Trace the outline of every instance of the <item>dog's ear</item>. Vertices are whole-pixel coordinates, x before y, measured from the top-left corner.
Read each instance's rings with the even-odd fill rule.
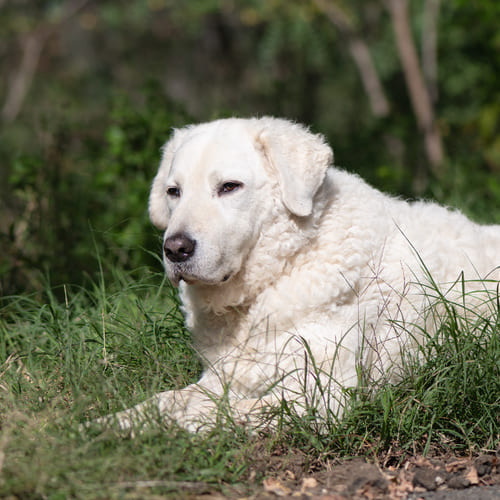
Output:
[[[278,175],[284,204],[291,212],[299,216],[309,216],[312,212],[314,196],[324,180],[327,169],[333,162],[333,151],[326,143],[322,136],[309,132],[306,128],[285,120],[265,117],[258,120],[261,127],[257,137],[257,145],[263,152],[271,165],[276,171]]]
[[[174,156],[189,128],[189,127],[181,129],[175,129],[171,137],[162,148],[163,152],[159,169],[153,181],[149,199],[149,217],[153,224],[160,229],[166,230],[170,216],[167,204],[166,185],[168,176],[170,172],[172,163]]]

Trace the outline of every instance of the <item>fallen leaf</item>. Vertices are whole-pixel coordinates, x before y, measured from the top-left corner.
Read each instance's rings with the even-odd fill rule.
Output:
[[[418,457],[412,461],[413,465],[420,467],[423,467],[434,468],[433,464],[426,458],[424,457]]]
[[[413,482],[409,480],[406,476],[406,471],[402,470],[398,476],[394,476],[388,480],[388,485],[389,495],[391,499],[402,499],[407,497],[410,492],[411,494],[414,490]]]
[[[462,459],[446,464],[446,471],[449,472],[455,472],[458,470],[465,468],[469,461],[468,459]]]
[[[477,471],[475,467],[471,466],[467,473],[465,474],[465,478],[469,481],[471,485],[475,485],[479,484],[479,479]]]
[[[310,478],[304,478],[303,481],[302,487],[303,489],[310,488],[315,488],[318,484],[317,480],[313,477],[308,477]]]
[[[286,496],[292,493],[291,489],[282,484],[279,480],[272,478],[268,478],[263,481],[264,490],[269,493],[273,493],[277,496]]]

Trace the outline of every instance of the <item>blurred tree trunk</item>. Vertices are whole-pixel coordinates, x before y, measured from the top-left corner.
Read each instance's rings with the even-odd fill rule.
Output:
[[[390,110],[389,102],[387,98],[375,67],[369,50],[365,42],[356,31],[351,21],[341,8],[331,0],[314,0],[315,4],[327,17],[347,40],[349,51],[358,69],[363,86],[368,97],[373,114],[377,117],[384,117],[388,115]]]
[[[41,21],[40,25],[31,32],[24,35],[20,41],[22,55],[19,65],[9,79],[7,86],[7,92],[1,112],[1,117],[4,122],[9,122],[14,121],[21,109],[24,101],[32,82],[45,45],[47,41],[61,25],[82,10],[91,0],[68,0],[61,9],[61,13],[57,19],[51,22]]]
[[[425,84],[410,26],[407,0],[387,0],[386,4],[391,16],[396,44],[403,69],[411,103],[420,129],[423,133],[426,153],[431,166],[435,174],[440,175],[444,156],[440,132],[436,125],[434,111],[430,94]]]
[[[438,97],[437,70],[437,30],[440,4],[440,0],[425,0],[423,15],[422,44],[422,67],[427,86],[433,103],[437,103]]]
[[[3,121],[7,122],[11,122],[17,117],[34,76],[43,49],[48,37],[48,33],[46,29],[37,29],[33,33],[29,33],[20,41],[22,54],[21,61],[8,83],[7,93],[1,113]]]

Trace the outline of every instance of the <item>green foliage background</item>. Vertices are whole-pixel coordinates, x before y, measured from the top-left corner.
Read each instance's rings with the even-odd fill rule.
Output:
[[[500,1],[440,0],[438,30],[438,80],[434,109],[446,156],[438,170],[429,165],[397,52],[386,0],[0,0],[0,279],[0,498],[156,498],[161,494],[180,495],[184,481],[203,481],[218,491],[228,484],[245,483],[236,497],[249,496],[276,467],[276,454],[282,458],[281,470],[289,470],[285,454],[304,454],[304,470],[316,469],[337,456],[365,455],[375,459],[382,452],[401,463],[404,455],[436,450],[469,453],[497,449],[499,440],[500,370],[499,342],[500,301],[477,286],[488,306],[485,314],[449,300],[436,288],[425,290],[447,314],[436,319],[436,335],[427,334],[419,359],[407,358],[404,381],[371,390],[370,386],[348,389],[351,405],[342,422],[329,415],[322,430],[314,404],[300,419],[286,403],[276,410],[281,428],[264,439],[227,422],[207,434],[189,435],[167,421],[134,439],[118,439],[113,429],[83,435],[78,424],[131,406],[162,390],[182,387],[198,378],[201,366],[192,349],[175,292],[167,282],[160,263],[161,235],[147,219],[148,190],[158,167],[162,147],[173,127],[227,116],[276,115],[299,121],[324,134],[334,149],[336,165],[359,173],[382,190],[409,198],[428,197],[460,208],[479,222],[500,222]],[[375,117],[348,46],[352,35],[365,41],[390,105],[387,116]],[[411,26],[420,58],[426,31],[424,8],[435,0],[409,0]],[[322,3],[340,10],[352,32],[347,37],[320,8]],[[12,88],[22,89],[23,82],[27,91],[12,113]]]
[[[181,2],[171,0],[82,2],[83,8],[62,22],[64,10],[75,1],[24,2],[14,0],[0,4],[2,73],[8,77],[0,81],[0,98],[7,99],[9,84],[21,64],[25,39],[44,30],[49,31],[22,106],[15,118],[1,122],[0,162],[0,294],[42,290],[47,284],[82,283],[117,266],[129,271],[145,265],[159,268],[160,236],[147,219],[147,194],[160,157],[160,149],[173,127],[230,115],[241,116],[271,114],[297,120],[326,135],[335,150],[336,164],[357,172],[382,189],[409,197],[424,196],[457,206],[481,222],[500,222],[500,13],[499,2],[442,1],[438,27],[438,98],[435,109],[447,156],[437,179],[428,165],[398,59],[390,18],[381,0],[329,1],[345,13],[354,29],[367,42],[392,110],[385,118],[374,118],[348,49],[348,41],[311,0],[201,0]],[[411,21],[417,48],[424,37],[421,1],[411,0]]]

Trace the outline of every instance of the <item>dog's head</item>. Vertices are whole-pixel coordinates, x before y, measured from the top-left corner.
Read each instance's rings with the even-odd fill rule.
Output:
[[[270,199],[278,185],[281,202],[291,217],[306,218],[313,212],[314,197],[322,183],[334,155],[321,136],[312,134],[302,127],[284,120],[269,118],[255,119],[226,119],[176,130],[164,148],[161,164],[152,186],[149,204],[150,218],[155,225],[164,230],[164,261],[167,274],[172,283],[177,285],[181,279],[187,283],[220,284],[226,282],[238,273],[260,235],[264,221],[268,220],[275,204]]]

